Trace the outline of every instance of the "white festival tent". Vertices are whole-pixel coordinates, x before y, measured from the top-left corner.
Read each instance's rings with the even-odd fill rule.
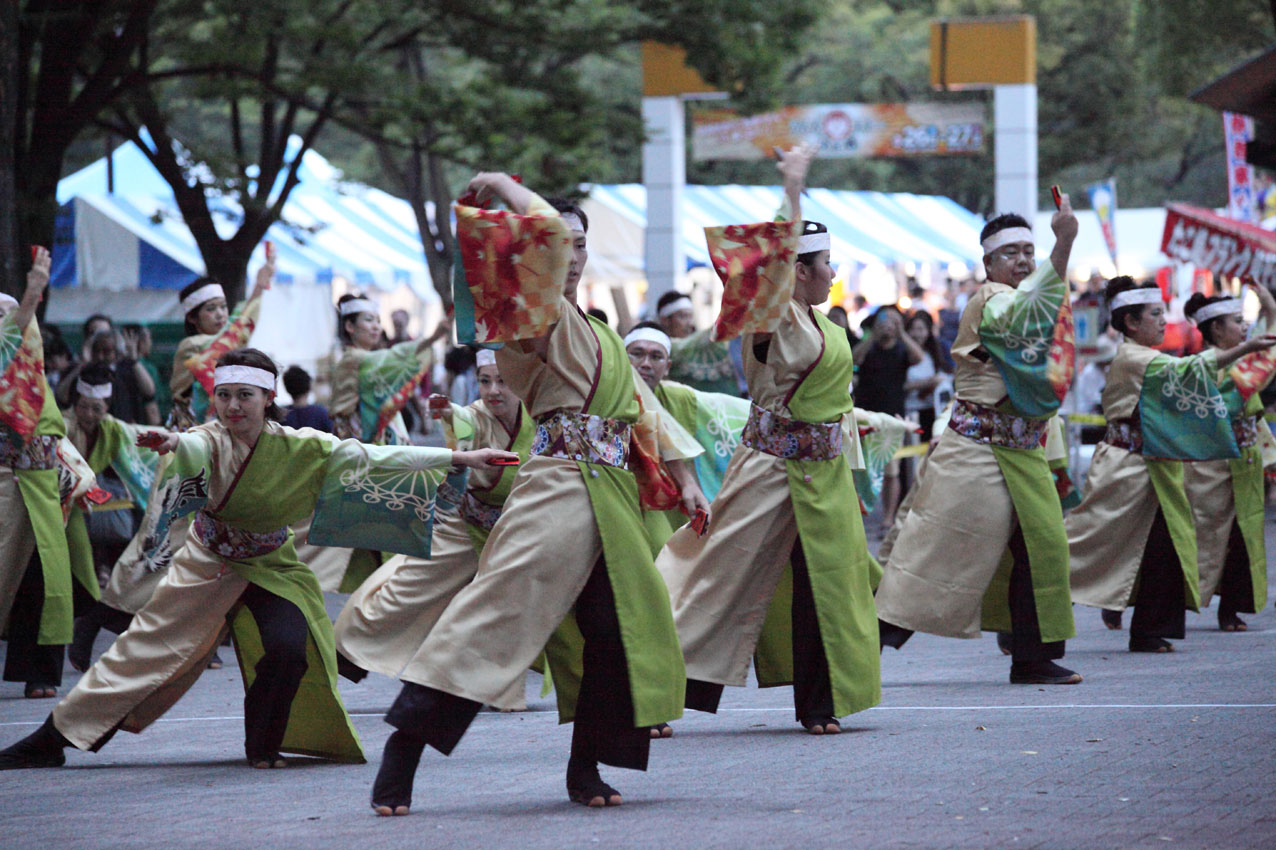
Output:
[[[297,363],[312,372],[336,347],[334,302],[342,292],[357,289],[380,301],[387,328],[390,310],[403,307],[412,315],[414,333],[428,332],[441,315],[440,301],[430,279],[412,209],[407,202],[371,187],[341,181],[341,174],[313,149],[303,155],[299,183],[291,192],[281,219],[266,234],[276,247],[277,267],[276,286],[265,295],[261,317],[251,341],[284,365]],[[98,311],[120,322],[182,321],[176,291],[205,271],[194,240],[183,221],[171,190],[139,148],[128,142],[106,157],[61,180],[58,189],[59,214],[55,240],[49,322],[77,322]],[[213,198],[215,224],[224,236],[232,235],[243,212],[230,199]],[[259,245],[249,262],[249,283],[265,257]],[[108,192],[108,172],[115,191]]]

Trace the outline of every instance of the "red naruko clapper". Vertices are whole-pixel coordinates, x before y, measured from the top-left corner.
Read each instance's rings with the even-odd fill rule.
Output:
[[[691,528],[695,531],[698,536],[702,536],[707,532],[708,515],[704,510],[698,509],[694,517],[689,524]]]
[[[1056,209],[1061,209],[1062,197],[1060,188],[1057,184],[1051,186],[1051,193]]]

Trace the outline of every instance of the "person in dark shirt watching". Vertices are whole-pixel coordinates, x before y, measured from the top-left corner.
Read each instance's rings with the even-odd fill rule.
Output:
[[[905,384],[909,367],[924,360],[924,352],[903,330],[902,314],[891,304],[880,308],[864,323],[865,337],[855,348],[853,353],[856,370],[854,397],[856,406],[863,409],[888,413],[902,418],[905,414],[906,404]],[[899,460],[892,459],[885,472],[881,501],[882,511],[882,528],[886,529],[892,526],[900,495]]]
[[[329,433],[333,432],[333,423],[326,408],[322,405],[305,403],[311,391],[312,381],[311,376],[301,367],[294,365],[285,370],[283,377],[284,387],[294,402],[286,411],[283,425],[294,428],[311,428]]]

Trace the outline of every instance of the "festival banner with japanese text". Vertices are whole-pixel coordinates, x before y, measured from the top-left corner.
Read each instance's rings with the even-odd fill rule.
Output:
[[[1276,287],[1276,234],[1254,225],[1233,220],[1209,211],[1184,204],[1173,203],[1168,206],[1161,251],[1178,262],[1188,263],[1226,277],[1250,275],[1259,283],[1268,287]]]
[[[820,104],[785,107],[779,110],[745,117],[728,108],[702,108],[693,113],[693,157],[697,160],[754,160],[772,158],[774,148],[788,149],[801,143],[817,146],[820,158],[898,157],[979,153],[985,150],[984,127],[986,109],[982,103],[910,103],[902,104]]]
[[[1258,225],[1259,221],[1252,170],[1247,160],[1247,144],[1253,137],[1252,119],[1242,114],[1223,112],[1225,139],[1225,149],[1229,196],[1228,213],[1232,219]]]
[[[1102,233],[1109,253],[1115,266],[1117,262],[1117,248],[1115,228],[1115,215],[1117,204],[1115,177],[1105,181],[1087,186],[1087,191],[1091,206],[1099,220]]]

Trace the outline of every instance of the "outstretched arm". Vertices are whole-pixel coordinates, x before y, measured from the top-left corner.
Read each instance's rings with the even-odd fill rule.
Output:
[[[1226,368],[1242,357],[1253,352],[1269,348],[1276,344],[1276,335],[1266,334],[1246,341],[1235,347],[1218,352],[1216,363],[1219,369]]]

